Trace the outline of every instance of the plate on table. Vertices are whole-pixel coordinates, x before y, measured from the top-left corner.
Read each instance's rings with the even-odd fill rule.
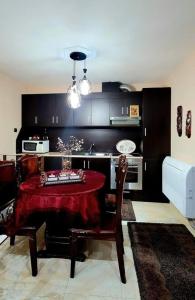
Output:
[[[135,143],[133,141],[126,139],[122,140],[120,140],[116,145],[116,147],[117,151],[123,154],[129,154],[135,151],[136,147]]]

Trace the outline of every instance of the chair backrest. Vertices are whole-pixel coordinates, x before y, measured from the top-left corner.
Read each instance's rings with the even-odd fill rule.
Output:
[[[119,164],[117,172],[116,189],[116,225],[117,229],[120,225],[121,227],[121,220],[122,218],[121,213],[123,198],[123,189],[126,176],[128,167],[128,163],[125,155],[121,155],[119,158]]]
[[[16,173],[15,162],[13,161],[0,161],[0,182],[12,182],[16,181]]]
[[[24,181],[30,177],[40,174],[41,170],[41,157],[39,157],[36,155],[32,155],[26,154],[18,159],[17,164],[18,174],[19,182],[23,182]]]

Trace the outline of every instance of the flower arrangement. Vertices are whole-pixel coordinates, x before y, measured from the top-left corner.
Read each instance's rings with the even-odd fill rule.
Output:
[[[69,140],[65,143],[63,142],[61,138],[58,137],[57,142],[57,150],[60,152],[64,152],[81,151],[83,149],[82,146],[84,144],[84,140],[82,139],[80,140],[74,137],[75,136],[70,136]]]

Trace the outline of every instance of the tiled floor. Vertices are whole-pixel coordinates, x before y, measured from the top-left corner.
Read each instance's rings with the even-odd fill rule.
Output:
[[[125,241],[125,261],[127,284],[122,284],[120,280],[114,243],[108,242],[95,242],[88,245],[89,253],[89,258],[83,263],[76,263],[76,275],[74,279],[69,278],[70,261],[61,259],[38,259],[38,266],[39,272],[37,277],[32,277],[29,257],[28,252],[28,244],[27,239],[18,237],[16,243],[16,247],[10,247],[8,238],[0,247],[0,300],[10,299],[25,300],[31,299],[36,300],[46,299],[53,300],[57,299],[60,300],[64,299],[71,300],[117,300],[121,299],[136,300],[140,299],[136,275],[127,230],[126,221],[123,225]],[[187,220],[170,204],[133,202],[133,205],[137,221],[144,222],[181,223],[186,225],[195,236],[195,231],[190,226]],[[43,231],[39,231],[39,246],[43,247]]]

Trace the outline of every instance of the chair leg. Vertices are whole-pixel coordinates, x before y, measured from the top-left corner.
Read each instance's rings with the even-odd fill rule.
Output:
[[[15,243],[15,235],[11,236],[10,237],[10,246],[13,246]]]
[[[123,254],[125,254],[124,247],[124,239],[123,235],[122,224],[120,229],[121,231],[122,247]]]
[[[71,264],[70,277],[73,278],[74,278],[75,272],[75,268],[76,256],[77,246],[76,248],[77,244],[77,238],[72,236],[71,239]]]
[[[117,234],[116,239],[116,245],[118,261],[119,268],[121,280],[122,283],[126,283],[126,279],[124,263],[123,250],[123,243],[122,238],[120,234]]]
[[[32,276],[36,276],[38,272],[37,263],[37,248],[36,233],[34,234],[33,235],[29,237],[29,242],[30,256],[31,262]]]

